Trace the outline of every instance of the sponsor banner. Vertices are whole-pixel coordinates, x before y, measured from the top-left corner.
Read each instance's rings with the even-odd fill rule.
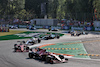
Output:
[[[19,28],[26,28],[28,26],[24,25],[19,25]]]
[[[86,27],[87,32],[88,31],[91,31],[92,29],[92,27]]]
[[[48,26],[42,26],[43,29],[48,29],[50,27]]]
[[[87,27],[84,27],[83,30],[87,30]]]
[[[51,26],[51,28],[61,29],[61,27]]]
[[[83,30],[83,27],[71,27],[71,29],[78,30]]]
[[[43,28],[43,26],[33,26],[36,28]]]
[[[100,28],[95,28],[95,31],[100,31]]]
[[[50,26],[45,26],[46,29],[50,28],[48,27]]]
[[[62,26],[62,29],[67,30],[70,28],[67,26]]]

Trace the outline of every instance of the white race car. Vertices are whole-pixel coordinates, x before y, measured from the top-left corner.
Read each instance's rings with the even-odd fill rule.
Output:
[[[18,27],[16,26],[11,26],[8,28],[13,29],[18,29]]]

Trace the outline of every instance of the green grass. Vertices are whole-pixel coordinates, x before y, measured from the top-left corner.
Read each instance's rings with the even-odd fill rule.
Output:
[[[8,40],[19,39],[23,39],[30,38],[32,37],[20,37],[16,35],[13,34],[11,35],[0,36],[0,40]],[[45,33],[43,32],[32,32],[29,31],[21,33],[18,34],[23,34],[23,33],[27,34],[32,33]],[[63,34],[57,33],[61,36],[65,35]],[[47,32],[47,34],[51,34],[49,33]],[[41,35],[39,36],[43,36],[45,35]],[[51,33],[54,34],[56,33]]]

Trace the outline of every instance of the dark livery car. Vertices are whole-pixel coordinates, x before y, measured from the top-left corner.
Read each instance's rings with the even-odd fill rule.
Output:
[[[41,38],[45,40],[57,38],[58,40],[60,37],[61,36],[54,34],[51,34],[47,35]]]

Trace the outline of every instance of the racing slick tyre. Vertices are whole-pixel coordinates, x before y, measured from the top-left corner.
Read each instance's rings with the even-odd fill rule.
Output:
[[[50,31],[50,29],[47,30]]]
[[[61,36],[57,36],[57,39],[61,38],[59,37]]]
[[[71,34],[71,36],[74,36],[74,34]]]
[[[68,61],[68,58],[66,58],[64,59]]]
[[[38,39],[38,43],[42,42],[40,41],[42,40]]]
[[[49,57],[46,57],[46,63],[54,64],[53,59],[52,60],[51,56],[47,56]]]
[[[68,33],[71,33],[69,30]]]
[[[16,52],[18,48],[16,45],[18,44],[15,44],[14,47],[14,52]]]
[[[60,59],[64,59],[64,56],[63,55],[59,55]]]
[[[24,43],[25,43],[25,41],[21,41]]]
[[[75,34],[78,36],[80,36],[80,34]]]
[[[48,38],[45,38],[45,40],[48,40]]]
[[[17,44],[14,44],[14,52],[16,52],[18,48],[17,49]]]
[[[33,54],[31,53],[28,54],[29,58],[33,58]]]
[[[17,44],[14,44],[14,48],[15,48]]]
[[[51,60],[50,59],[50,64],[54,64],[55,63]]]
[[[87,35],[88,35],[88,33],[84,33]]]
[[[41,60],[44,61],[46,60],[46,55],[42,55],[42,56]]]
[[[26,50],[29,50],[29,47],[26,47]]]
[[[46,63],[49,63],[51,59],[51,57],[46,57]]]

